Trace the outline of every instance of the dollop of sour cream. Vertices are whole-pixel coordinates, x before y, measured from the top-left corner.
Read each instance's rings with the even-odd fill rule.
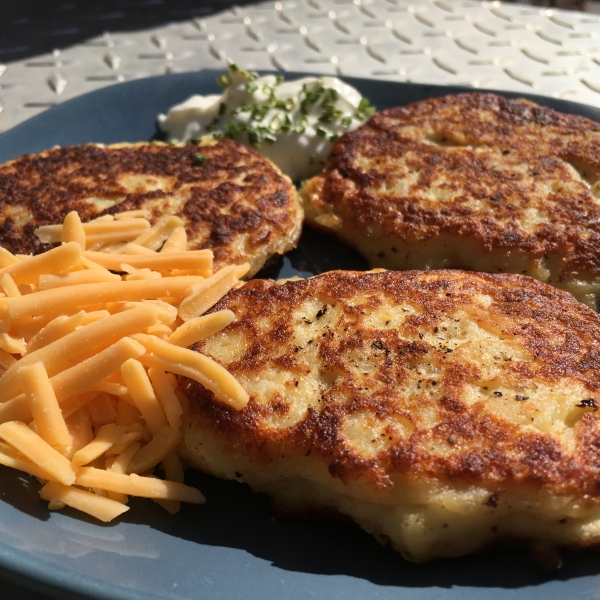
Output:
[[[167,115],[158,115],[159,126],[171,140],[182,142],[198,139],[203,136],[228,137],[255,147],[295,182],[310,177],[320,171],[332,145],[342,133],[358,128],[375,110],[355,88],[334,77],[311,77],[285,82],[281,76],[269,75],[261,77],[230,64],[228,75],[221,76],[218,81],[224,90],[222,95],[195,95],[170,109]]]

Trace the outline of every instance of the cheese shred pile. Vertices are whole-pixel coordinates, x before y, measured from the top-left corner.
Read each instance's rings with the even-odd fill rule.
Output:
[[[63,224],[40,227],[36,233],[42,242],[61,244],[37,256],[14,255],[0,247],[0,463],[38,477],[43,486],[40,494],[53,510],[68,505],[107,522],[127,511],[128,495],[152,498],[173,514],[183,502],[204,503],[203,494],[183,482],[183,468],[176,449],[182,440],[182,411],[175,374],[194,379],[214,393],[217,399],[239,411],[248,403],[248,395],[232,375],[210,358],[187,348],[224,328],[235,319],[231,310],[202,315],[230,290],[240,286],[249,265],[232,265],[213,272],[213,258],[211,250],[188,250],[186,233],[181,219],[169,215],[151,227],[146,211],[130,211],[82,223],[76,211],[68,214]],[[157,466],[164,470],[164,480],[153,475]]]

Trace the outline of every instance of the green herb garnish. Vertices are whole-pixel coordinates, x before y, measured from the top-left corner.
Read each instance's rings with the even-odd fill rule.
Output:
[[[225,74],[218,76],[217,81],[218,84],[221,88],[226,89],[231,83],[230,78]]]

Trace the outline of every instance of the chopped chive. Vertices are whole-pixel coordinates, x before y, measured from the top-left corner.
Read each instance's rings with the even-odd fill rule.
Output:
[[[231,121],[225,122],[225,131],[224,136],[230,139],[234,139],[238,134],[242,132],[246,129],[246,125],[243,123],[235,123]]]
[[[229,86],[231,82],[228,76],[224,74],[225,75],[221,75],[217,78],[217,82],[220,87],[224,89],[228,87]]]
[[[269,128],[273,131],[277,131],[281,130],[283,123],[283,119],[282,117],[279,113],[278,115],[274,117],[271,121],[269,125]]]
[[[207,160],[206,156],[202,154],[197,154],[194,158],[193,163],[194,165],[201,166],[205,164]]]
[[[289,98],[285,100],[285,106],[286,110],[290,111],[295,107],[296,103],[296,102],[294,98]]]
[[[338,91],[337,90],[333,88],[329,88],[329,92],[330,96],[334,102],[338,100],[340,96]]]
[[[253,129],[248,129],[248,138],[250,143],[254,146],[260,149],[261,137],[257,131]]]
[[[258,88],[258,86],[255,82],[251,81],[252,82],[247,83],[245,87],[246,92],[250,93],[251,94],[255,92]]]
[[[367,99],[363,97],[359,102],[358,111],[363,111],[369,107],[369,103]]]
[[[173,138],[169,140],[168,144],[172,146],[175,146],[179,144],[179,140],[177,138]]]
[[[375,107],[371,105],[366,98],[362,98],[359,103],[356,114],[357,119],[363,120],[372,115],[375,111]]]
[[[230,71],[234,73],[236,73],[240,70],[236,63],[230,63],[229,68]]]
[[[326,137],[328,134],[327,130],[321,127],[317,127],[316,132],[316,134],[320,137]]]
[[[252,119],[259,122],[263,120],[268,112],[270,107],[266,105],[255,105],[252,114]]]
[[[248,76],[251,82],[259,78],[259,73],[256,71],[252,71],[248,73]]]
[[[284,81],[284,77],[281,75],[277,75],[276,78],[276,85],[279,85],[283,83]]]
[[[341,119],[341,124],[343,128],[348,128],[350,125],[352,121],[352,118],[349,114]]]
[[[221,102],[219,106],[219,115],[222,116],[225,114],[227,108],[225,103],[223,102]]]
[[[307,121],[308,120],[304,117],[300,119],[294,124],[294,128],[295,132],[300,134],[304,133],[306,128]]]
[[[310,154],[308,158],[309,162],[310,165],[314,164],[314,163],[316,159],[316,155],[314,154]]]
[[[329,123],[336,120],[344,114],[339,110],[335,108],[335,105],[331,104],[325,105],[325,107],[321,115],[318,120],[324,123]]]
[[[193,144],[199,144],[201,140],[199,139],[201,138],[192,138],[188,141]]]
[[[329,141],[332,143],[336,142],[339,138],[340,136],[337,134],[331,134],[329,138]]]

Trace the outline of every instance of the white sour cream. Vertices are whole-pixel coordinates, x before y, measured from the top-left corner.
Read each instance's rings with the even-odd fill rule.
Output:
[[[231,65],[228,76],[220,79],[225,88],[222,95],[195,95],[170,109],[167,115],[158,115],[159,127],[173,140],[183,142],[206,135],[226,136],[255,147],[293,180],[298,181],[310,177],[320,171],[334,141],[343,133],[358,128],[374,110],[355,88],[334,77],[309,77],[287,82],[273,75],[258,77]]]

